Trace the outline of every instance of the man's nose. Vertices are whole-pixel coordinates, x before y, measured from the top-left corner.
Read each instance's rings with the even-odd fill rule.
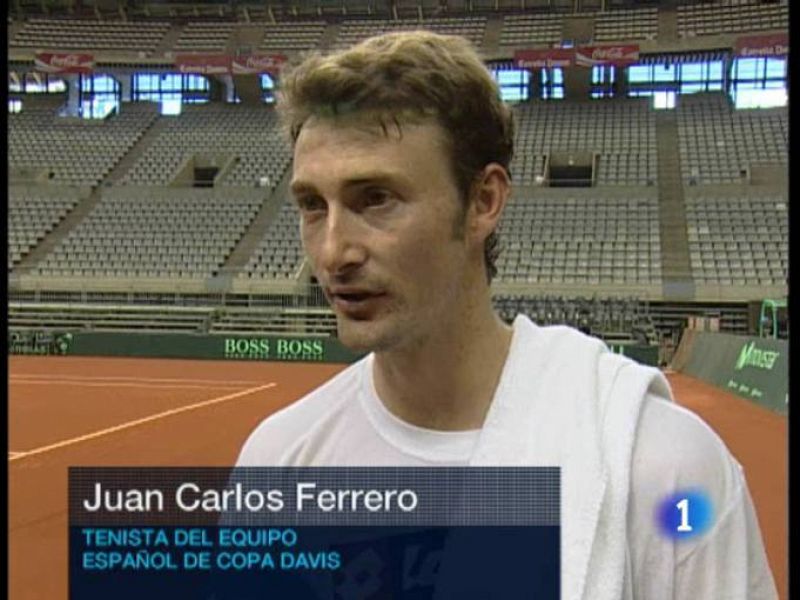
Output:
[[[323,230],[317,266],[325,271],[330,275],[340,275],[352,270],[363,264],[366,258],[366,251],[364,246],[361,232],[355,216],[345,208],[331,204]]]

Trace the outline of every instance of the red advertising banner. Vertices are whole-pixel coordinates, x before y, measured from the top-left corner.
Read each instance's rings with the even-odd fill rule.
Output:
[[[231,73],[232,56],[228,55],[202,54],[180,54],[175,56],[175,65],[180,73],[188,73],[208,75],[221,74],[227,74]]]
[[[247,54],[233,57],[232,62],[232,71],[234,75],[242,75],[268,73],[275,73],[279,72],[286,61],[286,56],[282,55],[268,54]]]
[[[639,58],[639,44],[634,44],[630,45],[596,46],[587,46],[575,48],[575,61],[578,66],[589,67],[601,65],[612,65],[620,67],[628,66],[637,62]]]
[[[780,56],[788,54],[788,45],[789,47],[788,33],[779,33],[781,34],[742,36],[736,39],[734,50],[736,55],[742,57],[763,57]]]
[[[573,66],[575,53],[573,48],[551,48],[538,50],[529,49],[516,51],[514,55],[514,61],[516,66],[520,68],[536,68],[569,67]]]
[[[92,54],[74,53],[36,53],[34,61],[34,68],[38,71],[46,73],[76,73],[87,74],[92,72],[94,67],[94,57]]]

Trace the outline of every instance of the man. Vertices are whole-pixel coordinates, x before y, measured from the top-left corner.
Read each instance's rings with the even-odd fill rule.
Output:
[[[310,57],[284,77],[278,108],[294,143],[294,173],[290,188],[301,214],[301,236],[314,272],[336,314],[340,341],[368,355],[295,404],[265,420],[244,444],[237,466],[282,465],[288,466],[559,465],[562,471],[562,598],[575,599],[771,599],[777,597],[741,468],[712,430],[694,415],[672,403],[667,383],[660,373],[610,353],[600,341],[565,327],[539,327],[521,315],[510,328],[493,312],[490,289],[497,243],[496,230],[511,189],[509,170],[513,147],[513,119],[489,73],[464,39],[421,32],[379,36],[335,55]],[[700,487],[709,495],[717,519],[709,532],[694,541],[677,543],[659,534],[654,514],[660,501],[679,490]]]

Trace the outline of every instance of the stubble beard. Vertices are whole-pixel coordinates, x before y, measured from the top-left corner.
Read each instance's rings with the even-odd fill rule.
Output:
[[[337,332],[339,340],[344,346],[355,352],[364,353],[385,351],[393,348],[402,343],[408,328],[401,320],[402,307],[392,306],[387,310],[368,320],[355,320],[337,313]]]

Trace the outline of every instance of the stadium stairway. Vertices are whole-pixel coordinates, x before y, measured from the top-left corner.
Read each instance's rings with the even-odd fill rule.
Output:
[[[327,50],[333,47],[339,35],[341,25],[334,23],[330,23],[325,29],[319,41],[318,50]]]
[[[101,199],[102,195],[100,188],[94,188],[86,199],[79,202],[75,208],[66,215],[43,240],[33,248],[14,268],[15,275],[21,275],[28,274],[32,268],[48,255],[53,248],[76,226],[91,212]]]
[[[153,56],[164,56],[168,52],[172,52],[175,45],[181,36],[184,27],[183,25],[173,24],[173,26],[169,29],[151,54]]]
[[[288,168],[278,185],[270,197],[266,199],[250,225],[220,269],[219,279],[229,279],[244,267],[251,256],[256,250],[273,219],[277,217],[280,207],[288,196],[288,189],[292,174],[292,169]]]
[[[658,24],[657,37],[662,43],[666,41],[678,41],[677,12],[677,7],[672,3],[665,2],[659,5],[658,16]]]
[[[22,21],[15,21],[8,24],[7,34],[8,36],[8,41],[12,40],[23,27],[25,23]]]
[[[262,25],[258,24],[250,24],[246,25],[239,25],[233,30],[224,52],[230,54],[234,54],[241,48],[259,48],[264,37],[264,29]]]
[[[694,296],[694,284],[692,278],[687,229],[687,223],[682,184],[677,121],[674,112],[660,111],[656,114],[657,147],[658,159],[659,220],[662,262],[663,293],[665,300],[691,300]]]
[[[115,166],[107,176],[103,182],[102,186],[109,186],[118,184],[148,148],[162,133],[166,128],[169,122],[168,120],[159,117],[147,128],[143,134]]]
[[[501,35],[504,27],[504,17],[501,15],[488,16],[482,46],[482,51],[485,56],[499,52]]]

